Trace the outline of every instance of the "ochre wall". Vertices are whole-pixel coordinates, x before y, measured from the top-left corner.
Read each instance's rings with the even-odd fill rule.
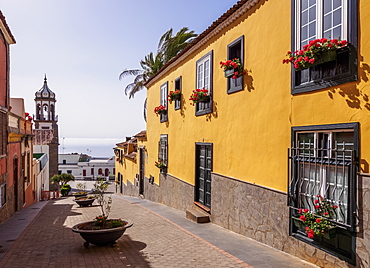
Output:
[[[148,100],[147,133],[148,164],[146,168],[146,176],[153,175],[157,184],[160,171],[153,166],[158,154],[158,142],[161,134],[168,134],[168,173],[189,183],[194,185],[195,155],[195,142],[206,142],[213,143],[213,172],[282,191],[287,191],[287,150],[290,146],[291,134],[291,127],[296,126],[356,122],[360,122],[361,133],[366,133],[369,129],[370,90],[368,81],[370,67],[366,61],[370,58],[369,32],[364,31],[366,19],[370,17],[370,5],[361,0],[359,39],[359,81],[299,95],[291,95],[291,66],[282,63],[287,51],[291,49],[291,0],[280,1],[262,1],[220,33],[210,39],[199,49],[177,62],[176,67],[168,68],[160,74],[160,79],[149,86],[147,93]],[[195,88],[196,61],[213,49],[213,113],[195,117],[195,108],[190,105],[189,97]],[[231,94],[226,93],[226,80],[218,62],[226,60],[227,54],[227,45],[244,34],[244,68],[248,71],[244,78],[244,90]],[[174,89],[174,80],[182,75],[182,109],[175,111],[172,103],[168,105],[168,122],[162,124],[153,111],[160,103],[160,86],[168,80],[169,91]],[[368,139],[361,135],[361,157],[365,165],[370,155],[370,148]]]

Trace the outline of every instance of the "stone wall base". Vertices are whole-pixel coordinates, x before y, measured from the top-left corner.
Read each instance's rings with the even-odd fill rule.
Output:
[[[275,248],[293,255],[322,267],[353,267],[353,266],[327,253],[304,242],[289,236],[289,209],[287,206],[287,197],[286,193],[244,182],[236,179],[213,173],[212,174],[212,190],[211,221],[215,224]],[[177,178],[169,174],[160,174],[159,185],[150,183],[148,179],[145,179],[144,186],[144,198],[159,203],[184,211],[193,207],[194,199],[194,186],[184,182]],[[132,196],[139,196],[138,180],[133,184],[129,182],[124,187],[123,193]],[[369,246],[363,243],[360,248],[364,249]],[[359,267],[368,267],[363,265],[358,266]]]

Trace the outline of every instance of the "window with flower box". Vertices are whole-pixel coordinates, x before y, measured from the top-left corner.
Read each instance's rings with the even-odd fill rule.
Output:
[[[213,76],[213,50],[204,56],[196,62],[196,89],[203,89],[203,88],[208,90],[209,98],[208,102],[197,102],[195,105],[195,113],[197,116],[207,114],[212,112],[212,105],[213,103],[212,98]]]
[[[168,161],[168,135],[166,134],[162,134],[161,136],[160,134],[160,139],[158,145],[158,161],[161,161],[165,166],[164,170],[167,171]]]
[[[180,90],[181,93],[182,89],[182,78],[181,76],[177,78],[176,78],[174,82],[174,91]],[[181,109],[181,98],[177,100],[175,100],[174,105],[174,109],[177,110]]]
[[[168,98],[167,100],[168,92],[168,82],[166,82],[160,86],[160,105],[164,106],[166,108],[166,112],[160,114],[160,122],[164,122],[168,121]]]
[[[292,127],[292,147],[290,148],[289,161],[290,165],[288,203],[291,209],[291,222],[290,234],[312,245],[328,251],[334,255],[353,263],[356,255],[354,251],[355,239],[356,186],[356,174],[358,167],[357,161],[358,157],[358,123],[341,124],[313,126]],[[304,227],[300,227],[295,224],[294,218],[300,209],[304,209],[314,212],[318,196],[322,197],[330,206],[337,207],[328,221],[336,228],[336,235],[330,238],[319,236],[312,239],[307,236],[307,231]]]
[[[236,58],[239,59],[243,67],[244,63],[244,36],[242,36],[237,39],[228,45],[227,50],[228,48],[228,60],[231,60]],[[227,78],[227,93],[231,93],[239,91],[243,89],[243,76],[241,76],[235,79],[231,77]]]
[[[305,45],[309,43],[309,41],[322,38],[348,40],[348,45],[336,50],[336,60],[331,61],[313,66],[303,70],[296,70],[292,67],[292,94],[310,91],[320,89],[357,80],[357,0],[292,0],[293,15],[292,18],[292,29],[294,29],[292,36],[292,51],[300,50]]]

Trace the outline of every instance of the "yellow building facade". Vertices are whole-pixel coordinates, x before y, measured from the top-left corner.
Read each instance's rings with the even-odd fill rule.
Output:
[[[370,32],[365,30],[370,21],[370,2],[363,0],[313,0],[244,0],[239,2],[214,22],[194,41],[147,82],[147,133],[136,159],[140,164],[126,169],[121,193],[135,195],[139,193],[148,199],[187,211],[195,205],[210,214],[211,222],[324,267],[369,267],[370,239],[363,235],[369,231],[367,218],[370,208],[366,201],[370,194],[369,170],[370,152],[369,140],[370,92],[369,82]],[[328,47],[344,40],[349,43],[335,50],[335,58],[314,64],[298,71],[291,63],[283,64],[287,51],[299,50],[317,38]],[[335,237],[325,237],[320,234],[312,237],[294,222],[294,217],[299,215],[299,208],[315,212],[315,205],[326,202],[334,209],[329,220],[336,231]],[[226,78],[220,62],[239,58],[245,74],[237,78]],[[194,103],[190,98],[195,89],[206,89],[209,97],[206,101]],[[170,103],[167,96],[174,90],[181,90],[181,99]],[[153,111],[161,104],[167,111],[158,115]]]

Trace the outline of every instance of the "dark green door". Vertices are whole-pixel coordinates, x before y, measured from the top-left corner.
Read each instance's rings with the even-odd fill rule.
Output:
[[[195,193],[196,197],[196,201],[209,208],[211,207],[211,182],[212,160],[212,144],[198,143],[196,146],[196,188]]]

